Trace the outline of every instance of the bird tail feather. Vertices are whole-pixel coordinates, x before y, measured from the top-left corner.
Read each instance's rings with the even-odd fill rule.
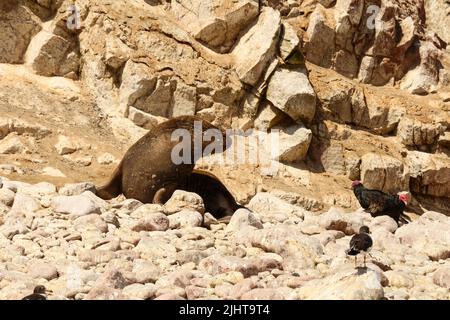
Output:
[[[407,224],[412,221],[410,217],[403,213],[402,213],[399,219],[399,223],[400,222],[403,224]]]

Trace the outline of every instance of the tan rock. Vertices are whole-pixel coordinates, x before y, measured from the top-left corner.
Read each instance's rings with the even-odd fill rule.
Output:
[[[133,225],[131,229],[134,231],[138,232],[143,231],[164,231],[168,229],[170,223],[168,218],[162,213],[150,213],[143,218],[142,218]]]
[[[445,156],[436,154],[432,154],[416,151],[408,152],[407,160],[411,178],[411,184],[410,182],[411,191],[423,194],[441,197],[448,197],[450,194],[450,160]]]
[[[263,225],[258,217],[250,211],[246,209],[238,209],[233,215],[229,223],[226,228],[226,231],[233,232],[237,231],[241,229],[245,226],[249,226],[254,227],[258,229],[262,229]]]
[[[281,22],[279,13],[271,8],[265,6],[262,10],[255,25],[244,35],[239,40],[233,50],[231,55],[235,58],[236,71],[242,82],[252,85],[255,85],[275,55],[276,51],[276,47],[280,31]]]
[[[399,122],[397,134],[406,146],[415,146],[432,145],[436,143],[439,137],[443,132],[445,128],[442,124],[438,123],[424,123],[420,121],[406,117]]]
[[[266,97],[276,107],[298,122],[303,121],[307,122],[311,121],[314,116],[316,108],[316,95],[309,81],[305,70],[300,69],[296,70],[284,69],[278,68],[274,73],[268,85]]]
[[[270,152],[272,159],[282,162],[299,162],[305,159],[307,154],[312,137],[312,131],[301,125],[294,125],[286,128],[276,126],[272,128],[271,132],[267,136],[265,140],[265,147],[268,153]],[[274,145],[274,138],[271,136],[274,136],[278,144]]]
[[[402,191],[408,190],[409,178],[405,167],[401,161],[389,156],[386,156],[373,153],[367,153],[361,157],[361,181],[368,188],[380,190],[390,193],[396,193]]]
[[[285,287],[279,288],[259,288],[253,289],[245,293],[241,296],[241,300],[294,300],[296,296],[293,289]]]
[[[170,10],[181,22],[185,27],[196,39],[221,52],[226,51],[231,47],[239,33],[258,15],[258,3],[255,1],[240,0],[231,4],[227,4],[220,0],[216,0],[206,3],[200,0],[190,1],[182,0],[171,5]]]
[[[168,201],[164,204],[164,209],[167,214],[171,214],[175,213],[184,209],[192,209],[193,211],[197,211],[204,214],[205,210],[203,200],[201,197],[194,193],[184,191],[180,190],[176,190]]]
[[[353,269],[346,272],[340,272],[329,276],[322,279],[309,281],[304,286],[297,290],[300,299],[308,299],[319,300],[323,299],[338,300],[378,300],[384,297],[384,292],[381,283],[381,275],[375,271],[369,270],[361,274],[355,273]]]
[[[191,210],[186,210],[186,209],[168,216],[169,224],[170,229],[176,229],[188,227],[200,227],[202,224],[203,220],[203,216],[199,212]]]
[[[335,28],[334,15],[332,11],[329,11],[319,4],[315,8],[310,18],[304,41],[305,41],[304,47],[306,50],[306,59],[311,62],[320,66],[327,68],[331,67],[333,55],[335,51],[335,34],[334,30]]]
[[[23,63],[25,52],[33,36],[37,34],[41,29],[41,24],[38,17],[36,16],[24,6],[15,6],[9,9],[9,11],[6,6],[0,8],[3,19],[0,25],[1,30],[3,30],[0,37],[0,41],[3,45],[0,48],[0,63]]]
[[[437,285],[444,288],[450,289],[450,268],[446,267],[440,267],[433,275],[433,282]]]

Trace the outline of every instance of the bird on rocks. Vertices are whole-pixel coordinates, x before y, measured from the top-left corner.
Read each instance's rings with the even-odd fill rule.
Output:
[[[370,231],[368,227],[366,226],[362,226],[359,231],[359,233],[353,236],[350,241],[350,248],[346,251],[347,255],[355,256],[355,268],[357,264],[357,255],[363,252],[364,258],[364,267],[366,267],[366,254],[371,248],[373,244],[372,238],[370,236]]]
[[[369,212],[374,217],[384,215],[390,216],[392,218],[397,222],[408,223],[408,217],[403,213],[409,201],[409,198],[407,194],[401,193],[395,195],[391,195],[378,190],[367,189],[360,181],[352,181],[352,188],[355,195],[362,208]]]
[[[46,292],[46,288],[44,286],[40,285],[39,285],[35,287],[33,293],[23,298],[22,300],[47,300]]]

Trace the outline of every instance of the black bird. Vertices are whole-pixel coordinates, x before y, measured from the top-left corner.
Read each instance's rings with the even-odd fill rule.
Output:
[[[39,285],[35,287],[33,293],[23,298],[22,300],[47,300],[46,293],[46,289],[44,286],[40,285]]]
[[[349,255],[355,256],[355,266],[356,268],[357,260],[357,255],[362,252],[363,252],[364,256],[364,267],[366,267],[366,254],[371,248],[373,244],[373,242],[369,234],[370,232],[369,228],[366,226],[362,226],[359,231],[359,233],[353,236],[350,241],[350,249],[345,252]]]
[[[367,189],[360,181],[353,181],[352,185],[353,191],[361,206],[374,217],[384,215],[390,216],[392,218],[397,222],[408,223],[409,218],[404,213],[404,212],[409,200],[406,194],[391,195],[378,190]]]

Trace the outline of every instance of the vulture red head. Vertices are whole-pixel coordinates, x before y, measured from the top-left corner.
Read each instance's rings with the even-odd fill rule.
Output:
[[[352,188],[354,188],[362,183],[360,182],[362,181],[356,180],[352,182]]]
[[[399,199],[405,203],[405,205],[409,205],[408,204],[410,200],[410,198],[407,193],[399,193],[398,196],[399,194]]]

